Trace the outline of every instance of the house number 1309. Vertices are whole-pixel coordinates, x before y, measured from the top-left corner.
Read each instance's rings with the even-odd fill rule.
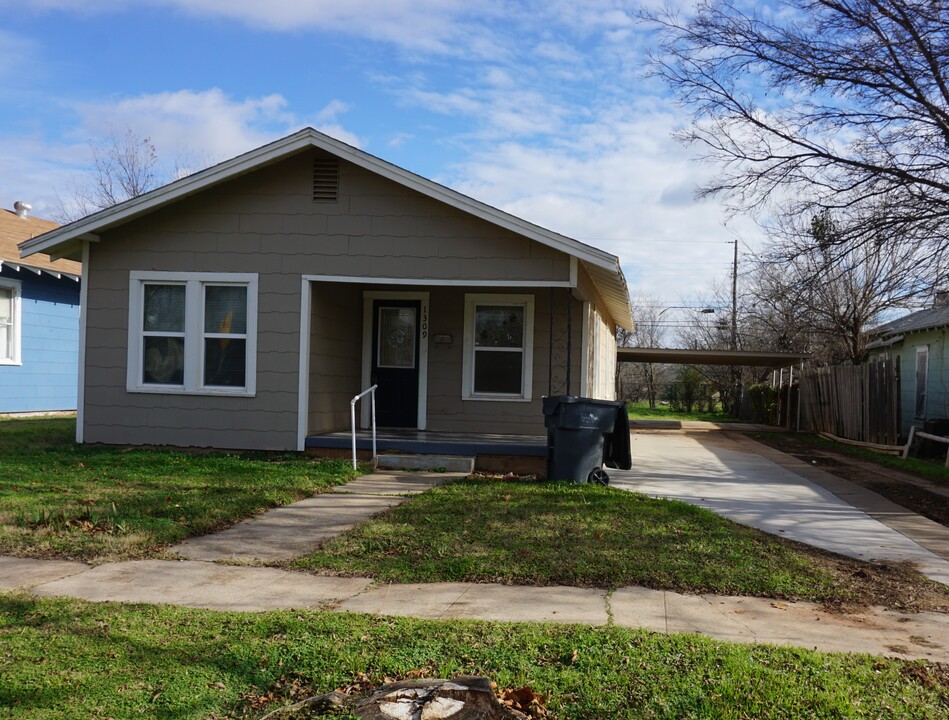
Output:
[[[428,316],[427,307],[422,307],[421,328],[421,338],[423,339],[427,338],[428,332]]]

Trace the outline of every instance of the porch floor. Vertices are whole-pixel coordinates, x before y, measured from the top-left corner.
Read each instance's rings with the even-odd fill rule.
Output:
[[[545,457],[547,453],[547,436],[512,435],[481,433],[460,433],[406,429],[378,429],[377,434],[377,448],[380,453],[388,452],[466,456],[491,455],[535,457]],[[308,436],[304,444],[307,449],[329,448],[352,449],[352,435],[349,431],[327,433]],[[360,430],[356,434],[357,450],[372,450],[372,431]]]

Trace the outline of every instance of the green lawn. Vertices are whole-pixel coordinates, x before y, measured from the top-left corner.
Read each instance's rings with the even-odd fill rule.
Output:
[[[832,601],[849,599],[853,592],[834,569],[853,570],[843,559],[829,566],[825,555],[730,521],[701,508],[679,502],[653,499],[634,493],[599,486],[500,481],[476,478],[442,485],[323,545],[319,551],[293,562],[296,568],[366,575],[396,582],[472,581],[540,585],[556,584],[610,588],[633,585],[676,590]]]
[[[417,497],[324,545],[318,552],[290,563],[297,569],[366,575],[399,582],[469,581],[543,585],[557,584],[609,588],[632,585],[687,591],[845,602],[866,598],[895,607],[907,596],[919,607],[949,606],[949,591],[937,591],[913,573],[872,569],[781,540],[687,504],[654,499],[610,488],[475,478],[449,484]],[[351,476],[346,462],[309,460],[297,454],[189,453],[169,450],[80,447],[71,442],[72,420],[0,421],[0,554],[77,558],[95,562],[159,555],[168,544],[214,531],[257,512],[303,497]]]
[[[75,422],[72,418],[0,420],[0,554],[52,556],[99,560],[141,557],[187,537],[212,532],[268,508],[294,501],[350,478],[352,469],[343,461],[317,461],[295,454],[194,453],[155,449],[126,449],[76,445],[73,441]]]
[[[647,402],[639,402],[635,403],[628,403],[628,414],[631,419],[666,420],[681,421],[703,421],[727,423],[739,421],[723,412],[714,412],[714,413],[694,411],[690,413],[675,410],[669,405],[657,404],[656,408],[650,408]]]
[[[555,719],[726,718],[945,718],[946,668],[859,655],[827,654],[807,650],[730,644],[688,635],[667,635],[610,627],[426,621],[304,611],[238,614],[154,606],[126,606],[0,594],[0,716],[13,720],[149,717],[180,720],[258,718],[283,703],[350,684],[364,673],[374,683],[411,674],[430,678],[483,673],[504,688],[528,685],[549,698],[548,707]]]

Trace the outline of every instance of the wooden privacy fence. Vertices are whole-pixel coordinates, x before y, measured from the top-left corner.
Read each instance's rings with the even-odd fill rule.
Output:
[[[882,359],[858,366],[837,366],[804,370],[800,378],[800,429],[829,433],[838,437],[860,442],[891,446],[900,444],[900,367],[898,358]]]

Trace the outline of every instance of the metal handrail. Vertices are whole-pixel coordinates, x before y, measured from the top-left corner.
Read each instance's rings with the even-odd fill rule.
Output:
[[[370,395],[371,407],[372,447],[372,458],[374,461],[377,457],[376,430],[375,393],[378,385],[376,384],[363,391],[363,392],[353,397],[350,403],[351,407],[351,422],[352,444],[353,470],[357,469],[356,444],[356,435],[355,406],[358,401],[368,394]]]

